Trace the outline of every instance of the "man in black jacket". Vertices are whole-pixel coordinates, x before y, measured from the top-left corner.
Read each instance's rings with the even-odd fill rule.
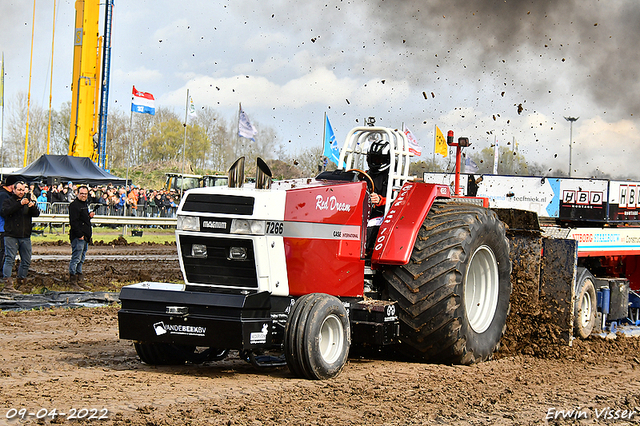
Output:
[[[18,288],[24,283],[30,266],[32,252],[30,239],[32,226],[32,217],[38,217],[40,212],[35,203],[25,196],[26,192],[26,183],[21,181],[15,183],[13,194],[4,201],[0,213],[5,218],[5,231],[4,235],[5,251],[5,257],[3,267],[3,276],[5,283],[4,292],[20,292],[13,287],[12,272],[16,254],[20,252],[20,265],[17,273],[18,283]]]
[[[77,197],[69,206],[70,237],[72,252],[71,260],[69,266],[69,271],[71,288],[75,290],[88,289],[88,287],[82,283],[82,267],[92,235],[91,218],[96,214],[89,209],[88,198],[88,187],[83,185],[79,187]]]
[[[13,176],[5,176],[5,179],[3,185],[0,189],[0,210],[3,204],[6,199],[10,197],[13,191],[14,184],[18,181],[17,176]],[[0,266],[1,268],[4,264],[4,218],[0,215]]]

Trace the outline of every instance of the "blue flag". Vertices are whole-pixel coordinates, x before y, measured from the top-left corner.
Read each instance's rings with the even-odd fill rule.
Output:
[[[340,152],[334,132],[329,121],[328,117],[325,117],[325,130],[324,151],[323,155],[333,162],[338,166],[339,160]]]

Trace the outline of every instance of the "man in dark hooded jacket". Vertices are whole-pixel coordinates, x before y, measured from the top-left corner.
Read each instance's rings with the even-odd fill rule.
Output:
[[[31,249],[31,242],[32,218],[39,216],[40,212],[35,202],[30,199],[26,194],[26,183],[21,181],[15,183],[13,194],[4,200],[0,214],[5,218],[5,235],[4,239],[5,247],[5,257],[3,267],[3,276],[5,284],[4,292],[20,292],[16,289],[24,284],[30,266],[32,250]],[[17,288],[13,287],[12,274],[13,267],[16,255],[19,251],[20,255],[20,265],[17,273],[18,283]]]
[[[13,189],[14,184],[18,181],[18,177],[14,175],[5,176],[5,178],[3,185],[0,189],[0,210],[5,200],[11,196]],[[4,218],[0,215],[0,269],[4,264]]]

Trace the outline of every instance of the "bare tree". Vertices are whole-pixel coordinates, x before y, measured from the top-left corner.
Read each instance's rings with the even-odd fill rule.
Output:
[[[217,111],[210,107],[205,107],[200,109],[194,123],[203,129],[209,141],[209,148],[202,151],[203,163],[203,168],[211,168],[218,171],[224,171],[231,163],[232,159],[231,134],[227,129],[228,125],[225,119],[221,117]]]
[[[283,158],[281,153],[280,157],[284,162],[288,159],[290,163],[298,168],[301,172],[303,176],[313,177],[319,173],[319,168],[322,167],[323,155],[323,148],[318,146],[315,147],[307,148],[292,156],[287,156]]]
[[[51,123],[51,129],[49,153],[56,155],[64,155],[68,154],[69,148],[70,126],[71,102],[69,101],[62,104],[59,111],[52,110]]]
[[[27,116],[27,96],[25,92],[20,92],[10,101],[7,109],[10,111],[8,119],[7,130],[4,143],[4,158],[5,166],[23,167]],[[38,105],[32,104],[29,111],[29,136],[27,150],[27,164],[33,161],[46,152],[48,114]]]

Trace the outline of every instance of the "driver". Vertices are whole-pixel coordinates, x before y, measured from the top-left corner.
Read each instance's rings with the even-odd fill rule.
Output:
[[[371,195],[371,200],[373,207],[370,217],[373,218],[384,216],[390,163],[390,147],[388,141],[380,140],[372,143],[367,154],[367,162],[369,169],[367,172],[373,180],[374,186],[374,191]]]
[[[384,216],[390,164],[390,147],[388,141],[380,140],[372,143],[369,148],[367,155],[367,162],[369,169],[367,173],[372,179],[374,186],[373,191],[370,195],[372,207],[367,225],[367,255],[370,256],[381,224]]]

